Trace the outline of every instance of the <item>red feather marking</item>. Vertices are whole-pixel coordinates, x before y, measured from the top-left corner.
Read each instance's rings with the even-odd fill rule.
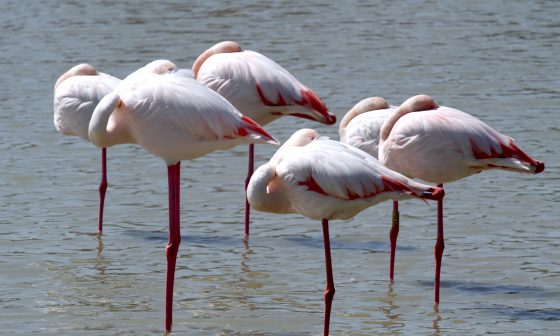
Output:
[[[302,97],[301,100],[296,100],[295,103],[302,106],[306,106],[311,108],[319,113],[325,117],[327,124],[334,124],[336,121],[336,117],[328,112],[327,108],[323,101],[312,91],[308,89],[303,89],[301,92]]]
[[[487,153],[477,146],[474,141],[470,140],[471,145],[473,154],[475,158],[480,160],[494,158],[515,158],[528,163],[533,166],[538,166],[538,162],[531,158],[518,147],[517,147],[513,141],[510,141],[508,145],[500,143],[500,152],[496,151],[494,148],[490,147],[490,153]]]
[[[246,116],[242,116],[241,119],[247,124],[243,127],[238,128],[237,133],[239,136],[243,137],[248,135],[249,134],[247,130],[247,129],[255,132],[262,135],[270,140],[274,140],[274,139],[264,128],[248,117]]]
[[[307,186],[308,190],[316,192],[323,195],[329,196],[318,184],[311,175],[307,180],[302,182],[298,182],[298,185]]]
[[[258,83],[256,83],[256,89],[262,103],[266,106],[287,106],[288,104],[280,92],[277,91],[278,97],[278,101],[275,103],[268,99],[264,94]]]
[[[404,183],[394,178],[387,176],[382,176],[381,178],[383,182],[384,186],[384,191],[389,192],[403,192],[409,194],[414,194],[414,190]]]

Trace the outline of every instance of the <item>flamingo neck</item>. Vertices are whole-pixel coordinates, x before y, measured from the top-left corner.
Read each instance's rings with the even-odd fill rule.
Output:
[[[193,75],[195,79],[197,79],[199,70],[207,59],[216,54],[225,53],[238,52],[242,51],[241,46],[237,42],[231,41],[223,41],[213,46],[201,54],[195,61],[192,67]]]
[[[89,123],[88,134],[91,142],[99,147],[110,147],[116,144],[127,143],[135,143],[124,123],[119,121],[117,116],[112,116],[114,111],[121,105],[121,101],[119,95],[114,91],[105,96],[98,104],[93,113]]]
[[[435,109],[439,107],[431,97],[427,95],[418,95],[412,97],[408,99],[397,108],[386,120],[383,124],[380,131],[380,146],[388,138],[394,126],[399,119],[403,116],[409,113],[414,112],[425,111]]]
[[[359,115],[370,111],[382,109],[386,109],[390,108],[389,104],[381,97],[370,97],[362,100],[355,105],[349,110],[341,121],[339,128],[339,133],[341,137],[345,131],[346,127],[353,119]]]
[[[276,173],[274,168],[269,162],[267,164],[260,166],[253,174],[249,182],[247,190],[247,198],[251,206],[258,211],[277,213],[288,213],[289,203],[285,196],[284,191],[279,182],[275,179]]]

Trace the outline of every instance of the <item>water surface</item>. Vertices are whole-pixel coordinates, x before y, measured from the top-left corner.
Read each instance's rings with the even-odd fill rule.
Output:
[[[343,1],[286,1],[270,3],[245,1],[86,1],[0,1],[1,48],[0,181],[0,330],[9,335],[142,335],[163,333],[165,266],[164,248],[167,238],[167,178],[164,164],[137,146],[121,146],[108,150],[109,185],[103,238],[96,238],[100,151],[84,140],[58,135],[52,123],[52,86],[59,75],[77,63],[86,62],[121,78],[153,59],[168,58],[181,67],[190,67],[199,53],[220,40],[233,39],[271,57],[315,90],[339,118],[358,100],[377,94],[396,104],[417,93],[432,94],[438,103],[467,111],[514,138],[531,155],[546,162],[546,171],[538,177],[489,171],[446,186],[446,235],[440,307],[433,307],[433,247],[435,236],[435,206],[412,201],[403,203],[395,284],[388,284],[388,240],[390,203],[368,209],[351,221],[332,221],[331,232],[336,290],[331,327],[332,335],[552,335],[560,332],[559,134],[560,74],[558,55],[560,40],[560,7],[556,1]],[[241,147],[182,163],[182,239],[176,275],[174,335],[322,335],[324,268],[321,225],[297,215],[280,216],[254,212],[251,241],[243,245],[243,186],[247,148]],[[269,124],[268,130],[283,141],[299,127],[313,127],[336,140],[338,129],[288,118]],[[267,161],[276,148],[257,145],[257,164]]]

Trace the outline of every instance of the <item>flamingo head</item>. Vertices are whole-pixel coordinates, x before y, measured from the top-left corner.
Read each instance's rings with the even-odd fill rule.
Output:
[[[241,52],[242,49],[239,43],[234,41],[223,41],[214,45],[202,53],[195,61],[192,67],[193,73],[195,78],[197,78],[198,73],[203,64],[207,59],[216,54],[226,53]]]
[[[401,109],[405,109],[409,112],[425,111],[430,110],[436,109],[440,106],[436,103],[430,95],[421,95],[417,95],[410,98],[405,101],[400,107]]]
[[[55,84],[55,88],[66,79],[71,77],[74,76],[93,76],[98,75],[98,73],[96,69],[91,65],[86,63],[82,63],[73,67],[66,72],[58,78]]]
[[[297,131],[292,134],[289,139],[285,142],[283,146],[294,146],[303,147],[320,137],[320,135],[317,131],[312,129],[305,128]]]

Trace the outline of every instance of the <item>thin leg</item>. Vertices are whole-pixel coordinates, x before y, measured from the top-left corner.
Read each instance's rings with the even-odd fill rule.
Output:
[[[99,186],[99,191],[100,199],[98,219],[98,234],[100,235],[102,232],[103,223],[104,203],[106,191],[108,185],[107,181],[106,164],[106,148],[102,148],[102,177],[101,182]]]
[[[326,264],[327,286],[324,293],[325,306],[324,329],[324,336],[328,336],[329,334],[330,318],[332,302],[335,292],[333,277],[331,258],[329,233],[328,224],[328,219],[323,219],[322,222],[324,241],[325,258]]]
[[[390,281],[393,281],[394,277],[394,265],[396,249],[396,244],[399,231],[399,218],[398,201],[393,201],[393,205],[392,224],[390,232]]]
[[[435,303],[439,305],[440,299],[439,293],[440,289],[440,277],[441,265],[442,257],[445,245],[444,242],[443,217],[443,199],[438,199],[437,220],[437,238],[436,243],[434,248],[435,262],[436,260],[435,281],[434,289],[435,297]],[[438,187],[443,187],[443,184],[439,184]]]
[[[245,236],[245,240],[248,240],[249,235],[250,217],[250,205],[248,201],[246,193],[249,182],[254,170],[254,144],[250,144],[249,147],[248,170],[247,179],[246,177],[245,184]]]
[[[173,293],[175,269],[176,267],[176,258],[181,239],[180,234],[180,162],[175,165],[168,167],[169,202],[169,240],[166,248],[167,262],[166,296],[166,304],[165,309],[166,313],[165,324],[165,328],[166,332],[170,332],[172,323]]]

